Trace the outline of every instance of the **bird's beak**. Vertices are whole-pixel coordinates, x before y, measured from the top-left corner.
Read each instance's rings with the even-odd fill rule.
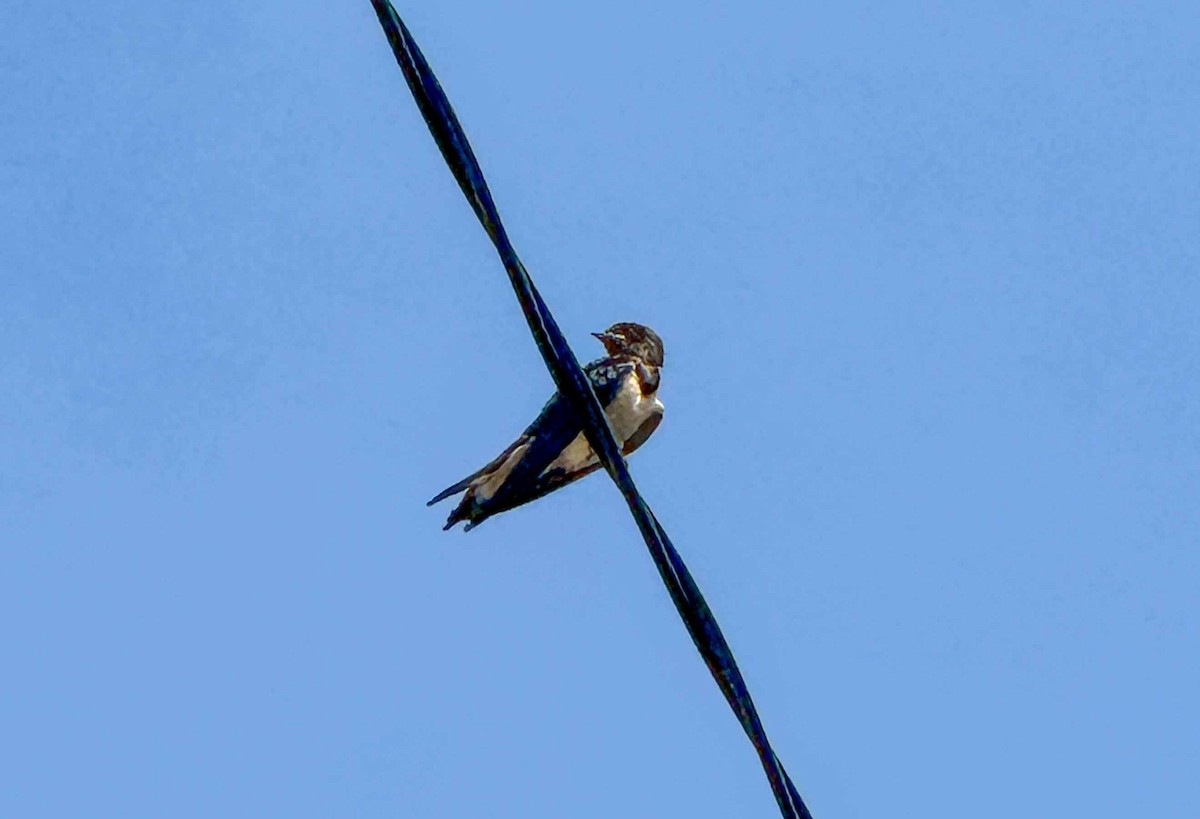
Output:
[[[594,332],[590,334],[596,338],[600,340],[602,343],[611,338],[607,333],[601,332]]]

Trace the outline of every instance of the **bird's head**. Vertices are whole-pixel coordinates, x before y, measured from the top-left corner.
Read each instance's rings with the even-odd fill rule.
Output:
[[[601,341],[610,356],[630,356],[640,359],[649,366],[662,367],[664,360],[663,342],[654,331],[644,325],[628,322],[621,322],[613,325],[603,332],[591,334]]]

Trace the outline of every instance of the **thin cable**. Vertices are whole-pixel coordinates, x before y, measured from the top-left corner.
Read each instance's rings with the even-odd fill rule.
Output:
[[[465,134],[447,98],[411,34],[388,0],[372,0],[373,6],[420,111],[459,186],[497,250],[533,336],[560,394],[565,395],[580,418],[589,443],[624,497],[664,583],[696,647],[757,752],[783,816],[787,819],[812,819],[810,813],[771,746],[731,650],[705,600],[678,552],[638,491],[594,391],[567,342],[510,243],[481,170]]]

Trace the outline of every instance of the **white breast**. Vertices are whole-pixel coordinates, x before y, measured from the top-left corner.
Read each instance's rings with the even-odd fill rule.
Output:
[[[637,379],[629,378],[606,409],[606,414],[618,444],[623,445],[641,426],[650,416],[663,413],[663,406],[655,393],[643,396]],[[584,435],[580,433],[563,452],[544,471],[560,468],[572,472],[594,464],[598,461]]]

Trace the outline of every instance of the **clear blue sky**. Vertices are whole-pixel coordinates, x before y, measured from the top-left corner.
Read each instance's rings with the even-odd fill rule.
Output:
[[[1200,199],[1200,6],[1182,2],[943,3],[447,2],[398,4],[441,78],[473,141],[516,245],[582,359],[600,352],[587,333],[619,320],[645,321],[665,338],[664,426],[632,460],[634,475],[696,574],[735,649],[775,744],[818,819],[1200,816]],[[3,671],[0,815],[16,817],[755,817],[776,810],[759,765],[686,636],[614,488],[598,476],[463,535],[439,530],[448,508],[425,509],[424,500],[492,456],[537,412],[552,388],[495,257],[421,123],[368,2],[124,2],[5,8],[0,121],[0,613]]]

